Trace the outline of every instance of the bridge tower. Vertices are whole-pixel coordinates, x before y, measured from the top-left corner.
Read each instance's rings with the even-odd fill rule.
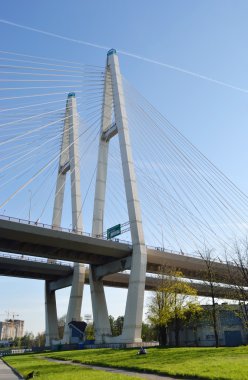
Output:
[[[105,72],[105,82],[102,111],[102,118],[101,129],[99,145],[93,219],[92,236],[103,235],[103,224],[105,200],[108,159],[108,149],[110,140],[116,135],[118,135],[125,187],[126,200],[127,204],[133,249],[131,258],[114,262],[100,266],[91,266],[90,271],[90,279],[96,343],[109,343],[113,342],[124,343],[128,343],[141,342],[141,333],[144,297],[147,257],[146,248],[143,231],[141,213],[137,189],[135,171],[132,156],[123,88],[122,79],[119,64],[118,57],[115,50],[111,49],[107,55],[107,60]],[[125,313],[123,331],[119,337],[112,337],[108,316],[108,313],[102,278],[108,274],[120,271],[126,269],[131,269]],[[113,111],[115,122],[111,124],[112,116]]]
[[[77,107],[75,93],[69,93],[67,100],[65,114],[64,127],[60,155],[59,166],[58,170],[52,224],[54,229],[59,228],[61,224],[66,178],[66,174],[70,171],[71,187],[72,223],[72,230],[82,232],[83,228],[81,210],[82,200],[81,200],[80,177],[79,154],[78,127],[78,122]],[[85,267],[79,263],[74,263],[74,269],[70,297],[65,326],[63,341],[65,343],[70,343],[70,331],[68,323],[75,319],[79,322],[82,303],[83,290],[85,274]],[[46,323],[46,346],[50,345],[53,339],[56,340],[59,338],[55,292],[50,290],[49,283],[47,280],[45,285]]]

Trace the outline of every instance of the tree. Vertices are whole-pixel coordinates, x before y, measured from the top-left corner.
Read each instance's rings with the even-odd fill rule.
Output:
[[[118,316],[114,323],[114,330],[115,336],[117,336],[121,335],[123,327],[124,320],[124,316]]]
[[[184,281],[182,273],[178,271],[168,271],[163,267],[160,276],[159,274],[160,283],[155,292],[148,306],[148,319],[157,330],[160,345],[167,345],[167,329],[169,324],[173,325],[175,333],[175,341],[177,347],[179,344],[179,334],[182,324],[190,315],[192,316],[199,312],[201,308],[197,299],[197,292],[189,283]]]
[[[111,315],[109,315],[109,320],[112,334],[114,337],[114,322],[115,320],[113,316]]]
[[[214,329],[215,343],[216,348],[219,347],[219,343],[218,320],[218,304],[216,301],[216,285],[219,281],[221,277],[217,275],[216,261],[213,257],[213,250],[209,249],[205,247],[205,249],[201,252],[199,252],[200,258],[204,261],[205,265],[205,272],[203,275],[205,282],[206,286],[208,286],[210,291],[210,295],[212,303],[212,307],[209,311],[209,319]]]
[[[192,313],[190,309],[186,316],[185,314],[186,320],[185,320],[187,328],[188,327],[191,327],[193,331],[195,343],[196,346],[200,345],[199,344],[197,333],[197,329],[200,322],[203,318],[203,308],[201,307],[197,310],[196,310]]]
[[[85,331],[86,336],[86,340],[94,340],[95,336],[94,338],[94,327],[93,323],[88,323]]]
[[[66,320],[66,314],[65,314],[59,318],[58,319],[58,325],[59,339],[63,339],[64,331]]]
[[[124,321],[124,317],[122,316],[117,317],[117,319],[116,320],[113,316],[109,315],[109,319],[111,328],[112,336],[117,336],[121,335]]]
[[[151,324],[145,323],[143,321],[142,326],[142,334],[141,332],[142,341],[147,342],[149,342],[157,340],[157,338],[156,329]]]
[[[21,347],[28,348],[32,348],[32,347],[34,343],[34,336],[32,332],[25,332],[25,334],[21,339]]]
[[[235,313],[239,316],[243,323],[244,327],[248,330],[248,294],[247,290],[248,284],[248,242],[246,238],[244,241],[238,242],[236,241],[234,245],[233,250],[231,257],[231,263],[228,259],[228,255],[226,253],[226,263],[228,270],[228,275],[231,283],[235,285],[235,288],[231,288],[233,292],[235,289],[236,298],[239,303],[239,310]]]

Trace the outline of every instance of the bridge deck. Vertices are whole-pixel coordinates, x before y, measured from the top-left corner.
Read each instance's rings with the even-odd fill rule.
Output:
[[[20,223],[14,221],[4,220],[0,219],[0,251],[59,260],[63,260],[98,265],[105,264],[115,260],[127,257],[132,254],[132,247],[127,244],[99,239],[74,233],[65,232],[33,225]],[[163,252],[153,249],[148,249],[148,254],[147,273],[159,273],[162,264],[169,268],[181,270],[185,277],[198,280],[202,280],[206,278],[206,265],[202,259],[164,251]],[[232,277],[236,278],[237,268],[233,267],[229,267],[235,276],[230,276],[227,265],[222,263],[216,262],[213,267],[216,273],[215,278],[217,282],[232,283]]]
[[[55,281],[63,279],[68,279],[69,281],[62,282],[62,286],[57,288],[67,287],[71,285],[71,276],[73,271],[73,267],[62,263],[60,264],[48,263],[36,261],[28,260],[25,258],[17,258],[0,256],[0,275],[31,279],[42,280]],[[104,286],[126,289],[128,287],[129,277],[129,273],[116,273],[103,278]],[[146,275],[146,283],[145,290],[150,291],[155,290],[158,286],[160,281],[156,276]],[[199,296],[210,296],[210,288],[208,284],[204,283],[194,283],[193,285],[197,290]],[[227,288],[219,285],[215,287],[215,291],[216,297],[223,298],[227,298]],[[228,288],[228,298],[236,299],[236,293],[234,289]],[[86,268],[85,283],[89,285],[89,273],[88,268]]]
[[[65,260],[90,264],[104,264],[115,259],[120,259],[131,255],[133,249],[129,245],[106,240],[99,239],[86,236],[75,233],[71,233],[47,228],[0,219],[0,250],[6,252],[22,254],[59,260]]]

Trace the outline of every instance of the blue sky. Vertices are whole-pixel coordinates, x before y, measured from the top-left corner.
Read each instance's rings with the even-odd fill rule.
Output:
[[[103,1],[73,1],[72,5],[67,1],[54,2],[10,1],[0,4],[1,18],[22,24],[105,46],[114,47],[189,70],[245,89],[248,88],[246,43],[247,37],[247,20],[248,5],[246,1],[157,1],[153,4],[149,1],[136,1]],[[233,90],[171,70],[121,55],[122,73],[175,125],[226,173],[247,191],[246,179],[242,178],[247,162],[242,154],[246,147],[247,96],[241,92]],[[41,35],[2,24],[1,31],[3,36],[1,44],[3,49],[78,61],[102,64],[105,59],[105,51]],[[240,146],[230,160],[225,153],[233,151],[235,146]]]
[[[247,23],[248,1],[214,0],[197,1],[184,0],[157,0],[153,2],[146,0],[121,1],[107,0],[84,1],[80,0],[68,1],[61,0],[47,1],[8,0],[0,3],[1,19],[69,37],[121,50],[187,70],[243,89],[248,91],[248,60],[247,47],[248,27]],[[230,88],[171,69],[120,54],[120,60],[123,74],[144,96],[239,187],[248,194],[247,166],[248,162],[247,146],[248,134],[248,92]],[[93,64],[104,66],[106,50],[63,40],[0,23],[1,41],[0,49],[21,53]],[[44,329],[43,304],[43,287],[41,283],[9,278],[0,280],[5,293],[1,293],[1,314],[6,310],[14,310],[27,321],[26,328],[36,332]],[[124,312],[124,305],[116,302],[110,306],[110,313],[118,316]],[[59,314],[65,313],[65,292],[60,292],[59,301]],[[88,295],[86,296],[85,314],[89,312],[90,304]],[[108,296],[118,298],[119,291],[110,290]]]

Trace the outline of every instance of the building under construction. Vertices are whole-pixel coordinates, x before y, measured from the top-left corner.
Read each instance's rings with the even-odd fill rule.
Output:
[[[0,340],[8,340],[12,339],[19,338],[23,337],[24,331],[24,322],[23,320],[13,319],[6,319],[5,321],[1,322],[0,323]]]

